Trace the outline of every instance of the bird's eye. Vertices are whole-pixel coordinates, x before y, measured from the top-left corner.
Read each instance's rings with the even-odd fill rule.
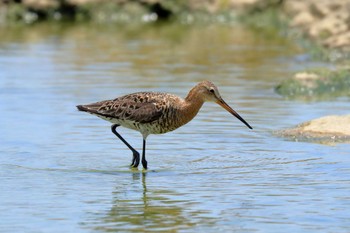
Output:
[[[215,93],[214,89],[212,89],[208,90],[212,93]]]

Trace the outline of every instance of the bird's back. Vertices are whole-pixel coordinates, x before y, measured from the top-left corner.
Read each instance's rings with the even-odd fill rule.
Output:
[[[139,131],[144,135],[165,133],[174,130],[180,126],[177,122],[178,106],[179,108],[183,101],[181,98],[171,94],[156,92],[136,92],[138,93],[129,94],[112,100],[108,100],[85,105],[78,105],[77,108],[81,111],[88,112],[110,122],[122,125],[122,126]]]

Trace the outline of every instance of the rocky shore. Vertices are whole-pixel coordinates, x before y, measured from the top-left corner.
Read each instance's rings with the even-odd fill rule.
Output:
[[[344,51],[350,51],[350,0],[230,0],[226,1],[218,0],[190,0],[186,1],[164,0],[52,0],[2,0],[0,3],[0,23],[18,21],[27,23],[31,23],[42,20],[65,20],[63,19],[106,21],[120,21],[137,20],[145,22],[161,20],[166,20],[170,18],[180,18],[184,15],[186,17],[193,16],[199,13],[212,15],[230,12],[235,15],[246,15],[263,12],[271,8],[277,9],[280,13],[287,15],[290,19],[290,26],[298,28],[307,36],[313,40],[328,48],[337,49]]]
[[[319,42],[324,46],[335,49],[341,49],[346,51],[350,51],[350,1],[348,0],[285,0],[283,8],[285,13],[291,18],[291,26],[299,28],[309,37]]]
[[[350,0],[285,0],[283,6],[283,11],[290,19],[290,27],[295,28],[320,47],[326,48],[327,59],[336,63],[331,65],[337,68],[332,70],[322,69],[323,70],[302,71],[285,80],[276,87],[276,92],[284,96],[289,99],[293,99],[305,101],[312,101],[335,100],[340,97],[350,97],[350,74],[349,63],[350,41]],[[350,143],[350,115],[340,116],[331,116],[326,116],[303,123],[293,128],[275,132],[277,135],[299,141],[306,141],[330,144],[339,143]],[[338,54],[335,58],[330,54]],[[341,64],[337,64],[339,57]]]

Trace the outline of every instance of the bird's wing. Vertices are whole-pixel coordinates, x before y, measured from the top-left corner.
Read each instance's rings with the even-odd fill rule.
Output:
[[[120,99],[119,98],[114,100],[109,100],[81,106],[80,110],[89,112],[93,114],[100,115],[106,117],[119,119],[124,120],[128,120],[140,123],[148,123],[158,119],[162,114],[162,106],[153,101],[140,103],[141,102],[136,102],[132,100]]]
[[[129,120],[141,123],[149,123],[154,121],[160,118],[160,117],[163,113],[161,106],[155,103],[150,102],[146,103],[137,103],[133,105],[134,107],[127,108],[124,114],[124,119]]]

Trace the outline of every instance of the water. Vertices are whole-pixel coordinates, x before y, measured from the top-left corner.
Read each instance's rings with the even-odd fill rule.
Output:
[[[331,114],[347,114],[350,106],[347,98],[331,102],[308,102],[288,101],[274,93],[273,88],[278,82],[299,70],[326,65],[310,61],[307,55],[292,41],[272,31],[254,30],[235,25],[189,26],[170,25],[166,26],[124,27],[93,25],[70,26],[66,25],[39,24],[25,28],[4,28],[0,33],[0,175],[0,232],[135,232],[139,231],[202,232],[350,232],[349,206],[350,170],[349,145],[341,144],[333,146],[291,141],[273,136],[272,131],[290,127],[310,119]],[[75,109],[75,105],[113,98],[128,93],[144,90],[163,91],[185,96],[190,88],[198,82],[206,79],[211,80],[219,87],[222,97],[253,126],[254,130],[249,129],[216,104],[206,103],[196,118],[186,126],[165,135],[151,135],[148,139],[147,155],[149,171],[130,170],[131,152],[110,132],[109,123]],[[141,134],[122,128],[121,133],[135,148],[140,149],[142,145]]]

